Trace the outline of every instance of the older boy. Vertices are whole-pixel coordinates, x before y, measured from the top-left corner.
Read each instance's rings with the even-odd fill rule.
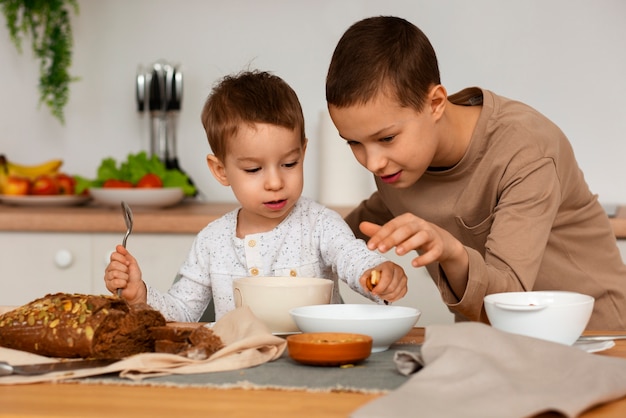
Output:
[[[368,247],[385,252],[395,247],[398,254],[403,255],[415,250],[419,255],[411,261],[414,267],[426,266],[439,289],[443,299],[459,320],[487,321],[483,307],[483,296],[498,292],[541,290],[570,290],[595,297],[595,307],[588,327],[592,329],[626,329],[626,271],[607,217],[586,183],[567,138],[553,123],[530,107],[479,88],[469,88],[449,97],[440,79],[436,55],[426,36],[411,23],[397,17],[373,17],[358,22],[348,29],[337,45],[328,70],[326,94],[330,115],[340,134],[349,144],[357,160],[375,175],[378,190],[346,218],[358,237],[369,236]]]

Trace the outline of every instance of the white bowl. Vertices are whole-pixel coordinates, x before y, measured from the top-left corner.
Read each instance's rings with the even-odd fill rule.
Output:
[[[180,202],[184,197],[183,189],[179,187],[169,187],[167,188],[90,188],[89,193],[95,202],[107,206],[120,207],[121,202],[125,201],[131,208],[136,207],[151,207],[155,208],[171,206]]]
[[[290,313],[301,332],[338,332],[353,333],[369,335],[373,338],[372,352],[378,352],[387,350],[389,346],[408,333],[417,322],[421,313],[418,309],[408,307],[365,304],[333,304],[329,305],[307,306],[292,309]]]
[[[560,291],[530,291],[528,292],[513,292],[492,294],[484,297],[484,306],[489,320],[492,326],[503,331],[556,342],[571,346],[581,335],[590,319],[594,304],[594,297],[574,292]]]
[[[321,278],[289,277],[246,277],[233,280],[233,292],[236,307],[248,306],[256,317],[260,319],[274,334],[288,334],[300,331],[289,313],[292,308],[309,305],[328,304],[331,300],[333,289],[333,281]]]

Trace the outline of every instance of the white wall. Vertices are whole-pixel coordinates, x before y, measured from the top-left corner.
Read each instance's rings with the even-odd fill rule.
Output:
[[[497,0],[313,0],[218,1],[208,0],[79,0],[80,12],[73,20],[75,48],[72,72],[82,79],[73,84],[64,127],[51,117],[46,107],[38,108],[37,66],[26,42],[23,55],[17,53],[4,27],[0,29],[0,151],[14,161],[33,164],[48,158],[62,157],[68,172],[92,178],[102,157],[124,158],[127,153],[148,148],[148,118],[135,112],[134,83],[136,67],[162,58],[183,64],[185,83],[178,152],[181,162],[209,201],[233,200],[231,193],[212,179],[205,165],[205,155],[209,152],[199,119],[201,107],[214,82],[224,75],[247,67],[273,71],[294,87],[303,105],[310,140],[306,164],[305,196],[317,197],[319,159],[316,139],[320,112],[325,111],[324,78],[336,42],[349,24],[371,15],[397,15],[416,23],[429,37],[438,53],[443,82],[450,93],[474,84],[529,103],[554,120],[568,134],[590,186],[603,202],[626,202],[626,189],[621,183],[626,152],[626,3],[622,0],[531,0],[512,2]]]
[[[72,73],[82,78],[72,85],[65,127],[52,118],[45,107],[38,108],[37,77],[39,71],[26,42],[24,54],[17,54],[4,27],[0,28],[0,151],[19,162],[34,163],[47,158],[64,157],[66,171],[91,177],[104,156],[120,157],[148,147],[148,119],[135,111],[134,80],[137,64],[148,64],[162,58],[183,64],[185,89],[179,136],[179,158],[210,200],[232,200],[230,192],[211,179],[203,159],[208,150],[199,119],[199,111],[214,82],[222,75],[249,67],[270,70],[286,79],[300,95],[307,121],[307,133],[311,140],[306,163],[307,173],[305,194],[317,198],[317,150],[315,145],[320,111],[325,110],[324,80],[330,56],[339,37],[352,22],[367,16],[385,14],[401,15],[421,27],[430,38],[439,55],[443,83],[452,92],[474,84],[529,103],[556,121],[570,137],[590,185],[604,202],[626,201],[626,189],[619,186],[626,147],[626,48],[626,2],[619,0],[528,0],[514,3],[497,0],[341,0],[267,0],[263,1],[163,0],[79,0],[80,14],[74,19],[75,49]]]

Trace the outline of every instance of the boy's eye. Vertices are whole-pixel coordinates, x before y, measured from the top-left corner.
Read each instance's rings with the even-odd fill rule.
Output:
[[[260,171],[260,167],[255,167],[257,168],[251,168],[245,169],[243,170],[247,173],[255,173],[259,171]]]
[[[381,142],[391,142],[394,138],[394,136],[386,136],[388,137],[381,138],[380,141]]]
[[[283,165],[287,168],[290,168],[295,167],[298,163],[298,161],[295,161],[290,163],[286,163]]]
[[[356,141],[351,140],[347,140],[346,143],[349,145],[347,146],[353,147],[359,145],[360,143]]]

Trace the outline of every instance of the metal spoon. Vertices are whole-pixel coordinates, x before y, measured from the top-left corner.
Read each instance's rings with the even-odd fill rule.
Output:
[[[133,215],[131,209],[125,201],[122,201],[121,204],[123,211],[125,222],[127,229],[122,242],[123,247],[126,248],[127,240],[132,231],[133,225]],[[117,291],[117,297],[121,297],[122,290],[120,287]]]

